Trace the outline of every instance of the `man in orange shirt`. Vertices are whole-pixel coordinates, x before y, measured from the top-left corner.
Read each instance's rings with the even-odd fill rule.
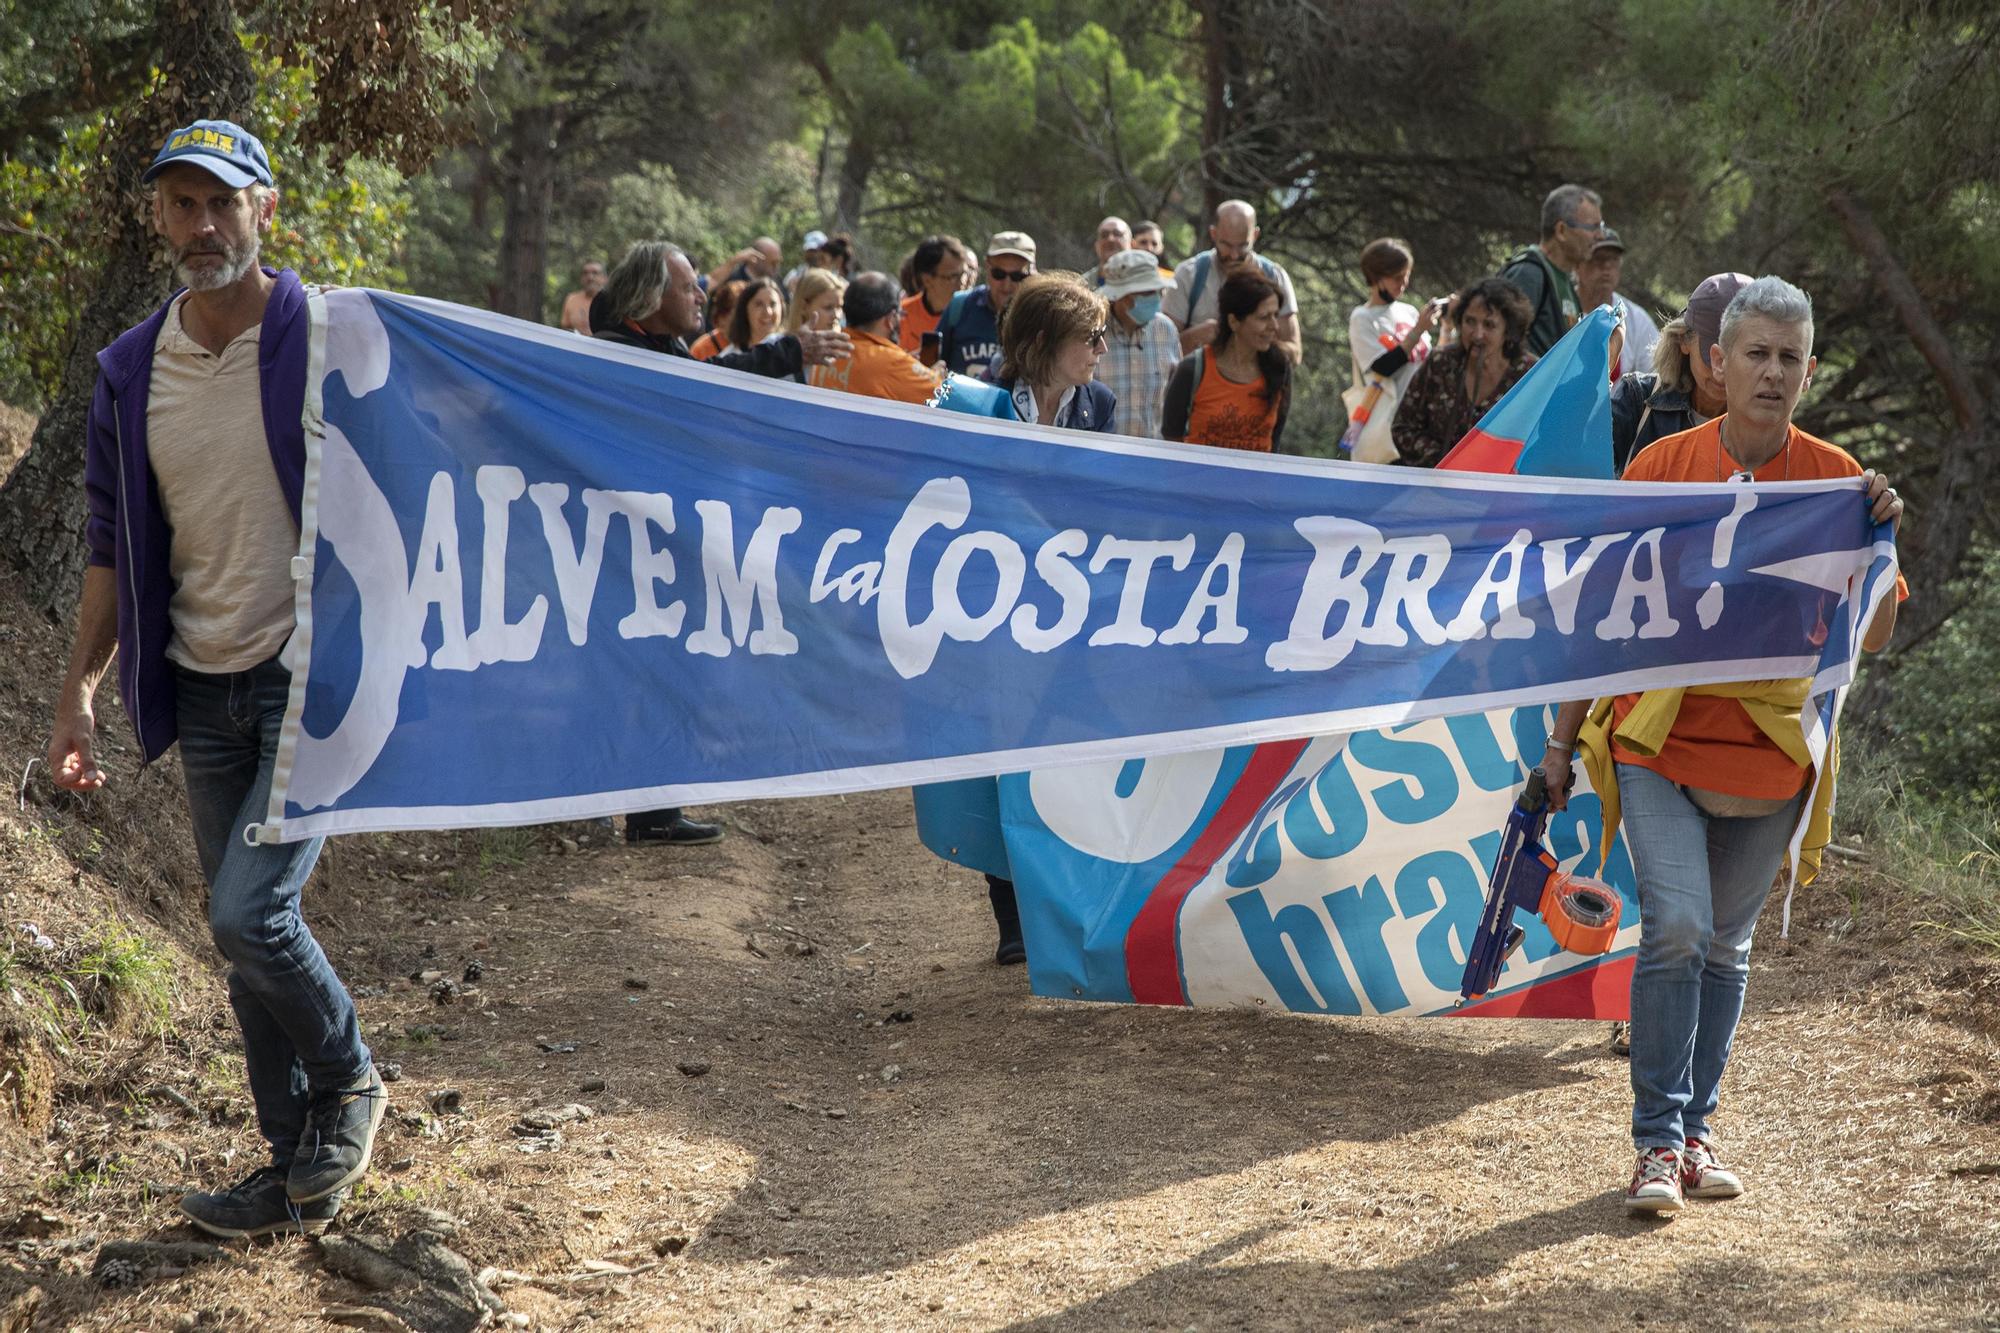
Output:
[[[814,386],[917,404],[927,403],[938,388],[938,377],[898,344],[898,326],[903,317],[900,288],[888,275],[872,271],[859,274],[850,282],[843,297],[842,312],[854,350],[849,358],[813,368],[807,381]]]
[[[1741,1179],[1721,1164],[1709,1124],[1741,1012],[1757,915],[1802,826],[1824,838],[1833,784],[1800,761],[1799,713],[1803,682],[1769,681],[1686,689],[1675,711],[1666,691],[1563,706],[1542,765],[1558,809],[1570,779],[1572,750],[1581,738],[1594,783],[1615,793],[1638,878],[1642,928],[1631,993],[1631,1071],[1637,1163],[1625,1196],[1630,1212],[1672,1214],[1686,1198],[1731,1198],[1744,1192]],[[1865,477],[1866,503],[1873,521],[1899,523],[1905,506],[1883,476],[1792,425],[1792,414],[1814,368],[1812,309],[1806,294],[1778,277],[1763,277],[1743,288],[1726,307],[1709,360],[1727,390],[1728,414],[1649,445],[1625,468],[1625,479],[1652,482],[1770,481]],[[1877,652],[1889,643],[1905,586],[1899,578],[1896,597],[1886,598],[1863,634],[1864,649]],[[1808,880],[1819,846],[1809,838],[1801,844],[1801,871]]]

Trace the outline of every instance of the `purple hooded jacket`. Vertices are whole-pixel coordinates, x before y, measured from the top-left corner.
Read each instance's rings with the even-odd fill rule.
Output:
[[[147,763],[159,757],[177,740],[175,679],[165,652],[170,638],[169,605],[174,588],[169,566],[170,532],[159,499],[147,446],[147,410],[154,350],[173,298],[98,354],[100,372],[88,421],[85,480],[89,510],[87,537],[90,565],[113,568],[117,578],[117,653],[120,694]],[[277,280],[264,309],[259,351],[260,395],[268,450],[295,524],[299,521],[305,459],[303,415],[310,328],[304,287],[295,272],[264,270]]]

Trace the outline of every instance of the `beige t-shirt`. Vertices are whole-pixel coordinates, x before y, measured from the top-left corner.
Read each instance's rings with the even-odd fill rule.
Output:
[[[245,670],[279,653],[294,626],[294,587],[289,565],[300,539],[269,454],[259,392],[259,325],[246,330],[215,356],[186,334],[180,318],[185,297],[171,308],[157,340],[149,390],[147,420],[148,453],[171,536],[169,565],[175,588],[169,607],[172,636],[166,651],[170,660],[193,670],[217,673]]]

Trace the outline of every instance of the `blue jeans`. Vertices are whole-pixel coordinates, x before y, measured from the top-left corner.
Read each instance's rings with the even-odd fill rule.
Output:
[[[1696,806],[1677,784],[1647,768],[1621,763],[1616,768],[1626,836],[1636,868],[1641,915],[1641,937],[1631,987],[1631,1078],[1634,1094],[1633,1137],[1637,1148],[1682,1147],[1688,1137],[1708,1138],[1720,1084],[1742,1010],[1754,927],[1796,827],[1804,793],[1774,814],[1749,818],[1714,817]]]
[[[301,891],[316,861],[323,841],[246,845],[243,830],[266,814],[279,736],[290,686],[290,673],[274,658],[243,673],[197,673],[177,666],[177,714],[183,771],[200,863],[210,889],[209,915],[212,938],[230,966],[227,991],[243,1035],[248,1080],[262,1135],[270,1142],[275,1165],[288,1166],[304,1129],[309,1091],[354,1087],[366,1074],[372,1058],[362,1041],[355,1006],[300,914]]]

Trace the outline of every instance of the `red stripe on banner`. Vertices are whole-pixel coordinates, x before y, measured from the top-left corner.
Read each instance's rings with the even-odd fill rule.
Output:
[[[1629,1020],[1631,981],[1637,955],[1630,955],[1501,994],[1449,1012],[1458,1017]]]
[[[1136,1003],[1185,1006],[1189,1003],[1181,981],[1177,940],[1178,915],[1183,901],[1254,818],[1310,742],[1306,739],[1257,745],[1240,777],[1195,842],[1154,888],[1128,930],[1125,943],[1128,982]]]
[[[1526,442],[1494,436],[1476,428],[1466,434],[1437,466],[1441,470],[1461,470],[1513,474]]]

